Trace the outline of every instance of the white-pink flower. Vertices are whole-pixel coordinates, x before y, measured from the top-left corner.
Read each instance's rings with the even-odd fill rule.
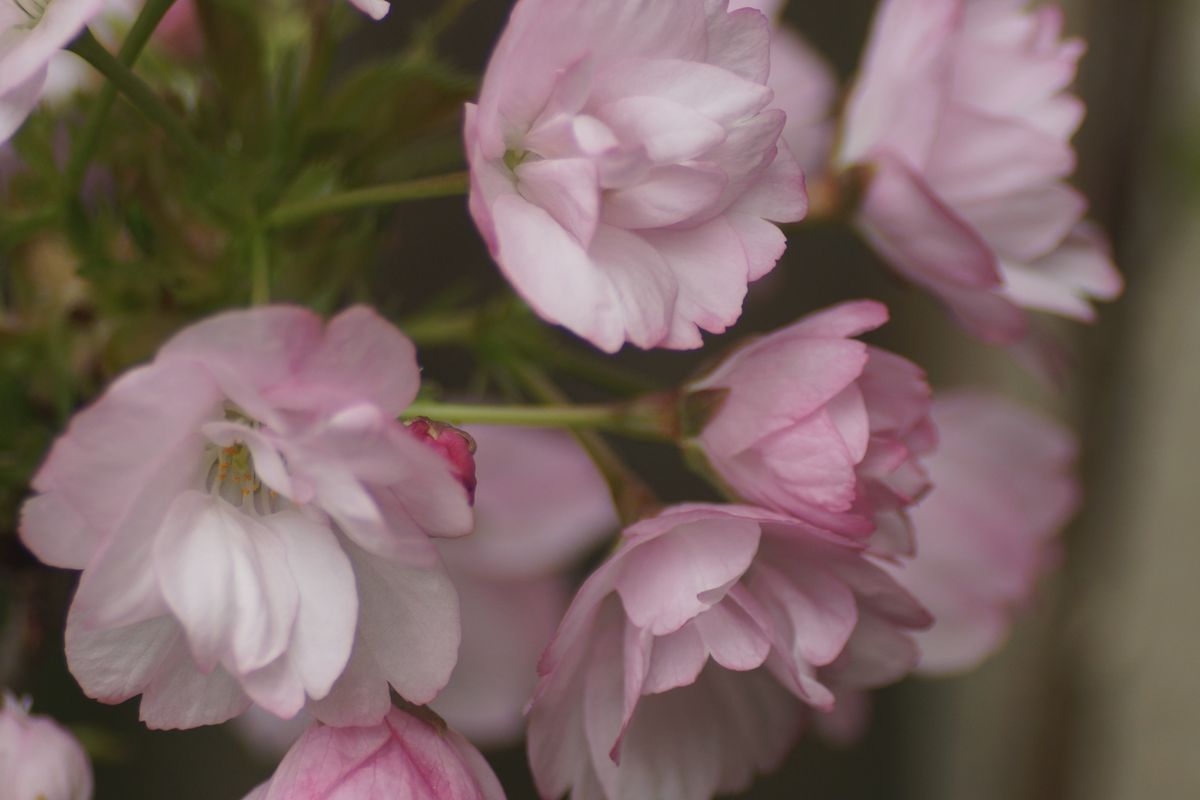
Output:
[[[91,765],[81,745],[70,733],[48,717],[30,715],[27,707],[6,691],[0,698],[0,778],[3,782],[0,795],[8,800],[91,800],[93,793],[93,778]]]
[[[607,485],[587,455],[569,435],[560,431],[474,426],[468,430],[477,442],[476,462],[480,482],[475,504],[476,526],[471,536],[439,542],[439,548],[460,597],[463,641],[451,680],[430,706],[472,741],[481,746],[511,745],[524,733],[524,710],[537,681],[537,661],[570,602],[571,582],[565,572],[619,527]]]
[[[0,4],[0,143],[7,140],[19,128],[40,98],[48,67],[53,57],[74,39],[103,8],[105,0],[12,0]]]
[[[396,708],[391,710],[380,724],[367,727],[335,727],[314,723],[289,751],[270,780],[247,795],[246,800],[503,800],[504,792],[484,757],[460,735],[429,714],[428,718]]]
[[[937,295],[967,330],[989,342],[1014,344],[1028,334],[1027,307],[1089,321],[1094,315],[1090,299],[1114,299],[1123,286],[1102,238],[1078,226],[1087,204],[1082,196],[1062,181],[1074,169],[1075,155],[1069,141],[1083,118],[1083,104],[1067,91],[1084,48],[1078,40],[1061,41],[1062,10],[1048,6],[1027,12],[1021,0],[884,0],[877,15],[860,75],[850,98],[835,159],[838,167],[868,166],[869,184],[857,216],[858,225],[875,248],[903,275]]]
[[[395,420],[416,394],[419,378],[413,345],[397,330],[365,307],[351,308],[324,325],[315,314],[295,307],[267,307],[218,315],[182,331],[161,348],[154,362],[123,375],[90,407],[77,414],[33,480],[37,494],[24,505],[20,533],[28,548],[49,565],[84,570],[67,620],[66,643],[69,666],[89,697],[116,703],[141,693],[141,716],[151,727],[186,727],[223,721],[243,710],[251,699],[279,716],[290,717],[307,704],[318,717],[339,724],[376,723],[390,708],[388,684],[414,702],[428,702],[445,683],[454,664],[459,634],[456,596],[429,537],[469,533],[472,522],[466,491],[441,457]]]
[[[1058,560],[1058,544],[1055,537],[1078,506],[1081,491],[1073,471],[1077,445],[1074,437],[1061,426],[1003,398],[972,392],[951,392],[935,399],[933,415],[939,431],[939,449],[925,461],[935,488],[910,512],[917,538],[917,557],[888,566],[894,577],[927,607],[935,618],[933,627],[916,635],[921,654],[920,671],[934,675],[973,667],[998,647],[1010,629],[1015,611],[1031,601],[1036,579]]]
[[[928,614],[881,569],[866,559],[861,544],[778,514],[742,506],[688,505],[673,507],[628,529],[622,548],[585,581],[541,662],[542,679],[530,708],[529,753],[538,788],[544,797],[604,798],[608,800],[701,800],[746,788],[756,773],[776,767],[800,731],[806,707],[832,711],[835,697],[829,687],[864,688],[896,680],[915,665],[918,653],[909,633],[929,623]]]
[[[928,483],[917,458],[933,447],[935,436],[928,418],[930,393],[921,370],[909,361],[850,338],[880,326],[888,319],[887,308],[873,301],[855,301],[827,309],[742,346],[688,388],[694,392],[724,392],[718,408],[694,440],[721,479],[743,499],[845,534],[864,535],[878,529],[877,545],[902,552],[911,549],[903,510],[921,495]]]
[[[469,208],[504,275],[542,317],[566,327],[608,352],[628,341],[640,347],[698,348],[702,331],[721,332],[738,319],[748,283],[769,272],[785,248],[784,236],[772,222],[799,221],[806,207],[801,171],[779,139],[785,121],[767,85],[770,31],[765,17],[751,8],[728,13],[726,0],[519,0],[491,59],[477,106],[469,106],[465,135],[472,180]]]

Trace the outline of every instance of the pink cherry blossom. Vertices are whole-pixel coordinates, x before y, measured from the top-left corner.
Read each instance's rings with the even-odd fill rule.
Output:
[[[903,552],[910,549],[903,509],[919,497],[928,484],[917,458],[933,447],[935,437],[928,419],[929,390],[920,368],[901,358],[850,338],[875,328],[887,321],[887,308],[873,301],[857,301],[819,312],[737,349],[708,374],[688,387],[692,391],[727,391],[717,411],[694,440],[720,478],[744,499],[843,533],[863,535],[878,530],[878,545]]]
[[[619,527],[607,486],[588,456],[568,434],[556,431],[472,426],[469,431],[478,443],[477,464],[481,481],[475,507],[476,527],[471,536],[438,543],[459,595],[463,632],[458,661],[447,686],[430,705],[455,728],[481,747],[514,744],[524,734],[524,708],[536,687],[537,661],[568,605],[572,586],[565,572]]]
[[[784,236],[772,222],[799,221],[806,207],[801,171],[779,139],[785,121],[767,85],[770,31],[764,16],[750,8],[728,13],[726,0],[519,0],[491,59],[477,106],[469,106],[465,134],[472,179],[470,210],[502,272],[537,312],[611,353],[628,341],[640,347],[698,348],[702,331],[721,332],[738,319],[748,283],[769,272],[785,248]]]
[[[393,708],[381,723],[370,727],[334,727],[314,723],[289,751],[270,780],[247,795],[246,800],[455,800],[504,800],[503,790],[485,759],[465,739],[426,712],[409,712]]]
[[[869,165],[870,183],[858,215],[858,225],[875,248],[903,275],[937,295],[967,330],[988,342],[1014,344],[1028,333],[1027,307],[1090,321],[1093,313],[1089,299],[1114,299],[1123,285],[1100,236],[1076,233],[1087,202],[1062,180],[1074,169],[1075,155],[1069,141],[1083,117],[1083,103],[1067,91],[1084,48],[1079,40],[1061,40],[1062,12],[1053,6],[1026,11],[1022,0],[884,0],[878,12],[860,76],[848,104],[837,162],[842,167]]]
[[[9,800],[91,800],[93,793],[93,777],[90,762],[79,742],[67,731],[50,718],[28,714],[28,708],[6,691],[0,699],[0,779],[4,780],[0,795]]]
[[[863,688],[895,680],[916,664],[917,652],[909,632],[929,623],[928,614],[881,569],[867,560],[861,544],[778,514],[742,506],[685,505],[673,507],[628,529],[623,546],[583,584],[540,663],[542,678],[530,709],[529,754],[541,796],[635,800],[701,800],[747,788],[755,773],[775,768],[799,733],[806,707],[829,712],[835,703],[829,685]]]
[[[957,391],[936,398],[933,414],[939,430],[940,448],[926,461],[935,488],[911,513],[918,544],[916,558],[889,567],[894,577],[927,607],[936,619],[932,628],[916,635],[921,654],[920,671],[932,674],[963,670],[975,665],[999,646],[1011,626],[1014,611],[1031,600],[1036,578],[1057,561],[1058,547],[1055,537],[1078,506],[1081,491],[1072,469],[1077,448],[1074,437],[1059,425],[1000,397]]]
[[[388,684],[414,702],[428,702],[445,683],[454,664],[459,634],[456,596],[429,537],[469,533],[472,521],[466,493],[446,462],[394,419],[415,397],[420,379],[413,346],[400,332],[365,307],[351,308],[324,325],[313,313],[291,306],[223,313],[185,329],[164,345],[153,362],[121,376],[92,406],[78,413],[33,480],[36,495],[22,508],[21,537],[45,563],[83,571],[65,633],[69,667],[88,695],[112,704],[142,693],[141,718],[152,727],[187,727],[224,721],[242,711],[251,699],[281,717],[291,717],[307,704],[318,717],[339,724],[375,723],[389,709]]]
[[[13,0],[0,4],[0,143],[9,139],[36,105],[46,79],[48,66],[55,55],[74,39],[102,9],[105,0]]]

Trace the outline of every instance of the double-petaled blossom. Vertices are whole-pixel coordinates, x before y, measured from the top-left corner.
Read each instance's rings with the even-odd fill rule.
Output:
[[[449,683],[430,706],[472,741],[482,746],[511,745],[524,734],[524,709],[537,681],[537,662],[569,603],[572,586],[566,572],[618,527],[608,487],[588,456],[568,434],[557,431],[472,426],[469,431],[479,445],[476,458],[480,482],[475,504],[476,526],[471,536],[439,542],[439,548],[460,598],[462,640],[458,660]]]
[[[9,0],[0,4],[0,143],[7,140],[20,126],[39,100],[47,75],[48,66],[55,55],[74,39],[103,8],[105,0]]]
[[[912,549],[903,510],[921,495],[928,483],[918,458],[933,447],[936,438],[928,418],[930,393],[921,370],[904,359],[850,338],[880,326],[887,320],[887,308],[873,301],[856,301],[824,310],[737,349],[708,374],[688,387],[689,392],[718,393],[718,408],[694,439],[719,477],[742,498],[845,534],[864,535],[877,530],[876,545],[903,552]]]
[[[69,666],[88,695],[112,703],[142,693],[141,716],[152,727],[186,727],[222,721],[242,711],[251,699],[279,716],[290,717],[307,704],[318,717],[339,724],[374,724],[390,709],[388,684],[413,702],[428,702],[445,683],[454,664],[459,636],[456,596],[429,536],[465,535],[473,524],[466,491],[444,459],[396,420],[418,391],[419,377],[413,346],[400,332],[365,307],[350,309],[324,325],[312,312],[288,306],[221,314],[183,330],[162,347],[152,363],[123,375],[92,406],[77,414],[33,480],[36,495],[24,505],[20,533],[28,548],[50,565],[84,570],[67,620],[66,645]]]
[[[583,584],[540,664],[542,677],[530,709],[529,743],[531,764],[542,796],[556,798],[569,791],[576,798],[699,800],[745,788],[755,773],[775,767],[798,734],[807,707],[831,711],[835,700],[830,687],[865,688],[897,679],[917,663],[917,651],[909,633],[929,623],[928,614],[880,568],[865,558],[862,544],[782,515],[743,506],[677,505],[628,529],[622,547]]]
[[[435,718],[393,708],[379,725],[359,727],[335,727],[314,723],[291,748],[270,780],[247,795],[247,800],[504,800],[503,789],[482,755],[467,740]]]
[[[0,699],[0,789],[0,796],[8,800],[91,800],[93,793],[93,779],[91,765],[81,745],[71,734],[50,718],[28,714],[28,708],[6,692]]]
[[[1074,436],[1057,424],[1000,397],[970,392],[956,392],[937,397],[932,414],[939,430],[939,449],[925,461],[935,488],[911,513],[918,546],[915,558],[888,566],[894,577],[927,607],[935,619],[933,627],[916,635],[921,654],[920,671],[933,674],[971,668],[998,647],[1009,630],[1015,610],[1030,602],[1037,578],[1058,559],[1056,536],[1078,505],[1080,492],[1073,468],[1077,446]]]
[[[878,12],[860,75],[850,97],[835,158],[838,168],[865,167],[870,180],[857,215],[858,225],[875,248],[904,276],[938,296],[967,330],[986,341],[1013,344],[1026,338],[1029,322],[1023,308],[1047,311],[1087,321],[1095,314],[1088,300],[1115,298],[1122,286],[1102,238],[1080,223],[1086,204],[1083,196],[1062,181],[1074,169],[1075,155],[1069,141],[1083,117],[1083,104],[1067,91],[1084,48],[1081,41],[1061,39],[1062,10],[1048,6],[1027,12],[1023,0],[884,0]]]
[[[720,332],[739,318],[747,284],[771,270],[785,248],[784,236],[773,223],[800,220],[806,208],[802,174],[780,139],[785,120],[767,85],[770,31],[766,19],[752,8],[729,13],[726,0],[519,0],[493,55],[477,105],[468,108],[465,138],[471,170],[470,212],[505,276],[538,313],[611,352],[627,341],[641,347],[695,348],[701,345],[701,331]]]

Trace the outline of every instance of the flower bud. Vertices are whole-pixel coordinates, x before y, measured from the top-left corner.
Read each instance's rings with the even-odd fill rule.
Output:
[[[452,473],[462,484],[473,503],[477,482],[474,455],[476,448],[475,440],[466,432],[451,425],[422,417],[410,421],[407,426],[410,432],[441,455],[450,465]]]

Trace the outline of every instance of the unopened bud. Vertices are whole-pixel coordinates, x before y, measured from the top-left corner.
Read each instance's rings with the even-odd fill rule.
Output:
[[[453,426],[424,417],[419,417],[407,423],[408,430],[415,436],[441,455],[449,465],[453,474],[462,483],[468,494],[469,499],[473,503],[477,481],[474,457],[476,446],[474,439],[466,432]]]

